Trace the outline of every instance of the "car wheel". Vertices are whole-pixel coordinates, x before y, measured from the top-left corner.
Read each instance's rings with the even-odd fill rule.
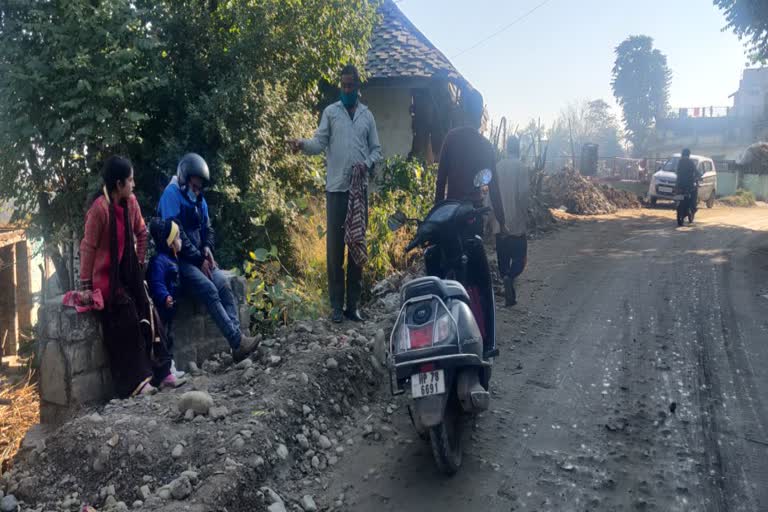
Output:
[[[706,204],[707,208],[709,209],[713,208],[715,203],[716,197],[716,193],[713,191],[709,198],[707,199]]]
[[[657,204],[657,198],[655,197],[651,197],[650,199],[650,203],[652,206],[656,206]]]

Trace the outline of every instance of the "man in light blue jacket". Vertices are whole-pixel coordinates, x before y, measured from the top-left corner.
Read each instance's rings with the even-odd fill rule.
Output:
[[[361,293],[362,277],[362,268],[355,263],[352,257],[347,256],[346,297],[346,311],[343,310],[345,295],[345,282],[343,268],[345,252],[344,231],[343,227],[347,214],[351,176],[354,169],[362,169],[367,173],[371,173],[382,156],[375,120],[370,110],[359,102],[360,77],[357,68],[349,64],[341,71],[341,92],[339,101],[329,106],[323,111],[320,123],[313,138],[290,141],[292,149],[310,155],[320,154],[325,151],[327,162],[326,190],[327,206],[327,266],[330,302],[333,310],[332,320],[337,323],[341,322],[344,316],[354,321],[362,321],[358,308]]]

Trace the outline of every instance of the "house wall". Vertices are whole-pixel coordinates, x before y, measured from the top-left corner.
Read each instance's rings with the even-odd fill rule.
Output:
[[[683,136],[669,135],[663,139],[658,140],[649,147],[649,157],[664,159],[676,153],[680,153],[683,148],[689,148],[693,153],[712,158],[715,160],[736,160],[742,155],[748,144],[747,142],[735,141],[730,140],[725,136],[712,135],[692,136]]]
[[[362,100],[372,112],[376,121],[377,129],[385,158],[397,155],[407,156],[411,150],[413,142],[412,120],[410,112],[411,100],[411,89],[403,87],[373,87],[362,90]]]
[[[690,148],[693,153],[710,157],[716,160],[737,160],[754,138],[754,122],[749,119],[732,116],[723,116],[719,117],[690,117],[663,119],[657,123],[655,140],[649,147],[651,157],[664,158],[674,153],[678,153],[684,148]]]

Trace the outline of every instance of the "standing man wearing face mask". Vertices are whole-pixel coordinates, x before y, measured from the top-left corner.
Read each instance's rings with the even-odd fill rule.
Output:
[[[214,233],[208,211],[208,206],[203,194],[203,190],[210,180],[209,169],[204,159],[195,153],[189,153],[182,158],[177,167],[177,176],[173,177],[162,196],[158,208],[158,216],[165,220],[174,220],[179,227],[182,245],[179,255],[179,272],[183,289],[205,304],[210,314],[232,349],[234,359],[239,362],[255,350],[257,343],[255,339],[241,333],[237,306],[226,274],[219,269],[214,257]]]
[[[358,309],[362,283],[362,266],[355,261],[352,250],[348,251],[346,283],[346,310],[342,310],[345,300],[345,281],[343,269],[345,250],[345,232],[344,227],[350,204],[361,207],[358,218],[367,219],[367,177],[382,158],[381,148],[373,115],[367,107],[359,102],[360,75],[357,69],[350,64],[341,70],[341,89],[340,100],[327,107],[323,112],[319,126],[313,138],[289,141],[292,151],[313,155],[326,151],[327,167],[326,188],[327,210],[327,266],[330,302],[333,311],[332,320],[337,323],[341,322],[344,316],[354,321],[363,321]],[[352,186],[360,175],[365,176],[363,180],[363,201],[350,201],[351,190],[354,198],[357,193]]]

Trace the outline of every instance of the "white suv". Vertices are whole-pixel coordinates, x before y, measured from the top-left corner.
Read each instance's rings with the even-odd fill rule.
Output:
[[[651,204],[655,205],[659,199],[674,201],[678,165],[681,155],[677,154],[667,160],[660,170],[653,175],[650,182],[648,193],[648,198]],[[705,201],[708,208],[713,208],[716,197],[717,173],[713,159],[697,155],[691,155],[699,174],[698,197],[700,201]]]

